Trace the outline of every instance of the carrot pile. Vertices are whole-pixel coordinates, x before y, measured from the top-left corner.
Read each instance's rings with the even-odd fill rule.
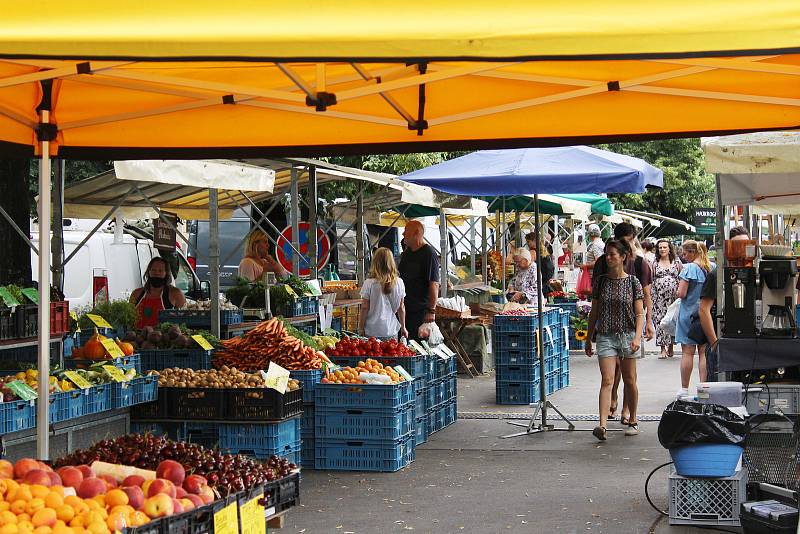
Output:
[[[249,372],[267,368],[271,361],[289,370],[321,369],[323,361],[331,362],[325,354],[305,345],[302,341],[288,334],[284,324],[279,320],[274,318],[260,324],[242,336],[219,342],[223,346],[215,352],[213,362],[215,367],[219,368],[225,365]]]

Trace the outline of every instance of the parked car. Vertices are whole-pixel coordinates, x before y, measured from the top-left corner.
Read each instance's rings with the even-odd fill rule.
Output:
[[[202,284],[182,252],[178,251],[173,255],[154,248],[152,241],[135,229],[126,228],[121,243],[115,242],[114,232],[99,231],[92,235],[65,266],[64,293],[72,308],[93,305],[96,301],[106,298],[110,300],[127,299],[133,290],[142,286],[144,273],[149,262],[155,256],[164,257],[170,265],[175,284],[187,297],[196,299],[208,294],[207,283]],[[89,234],[86,230],[64,230],[64,258],[68,257]],[[34,280],[38,278],[38,256],[31,251],[31,258]],[[38,227],[32,233],[32,242],[38,246],[39,238]]]

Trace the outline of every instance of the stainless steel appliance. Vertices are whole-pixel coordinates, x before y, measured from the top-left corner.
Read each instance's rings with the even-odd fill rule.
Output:
[[[766,257],[760,260],[758,268],[761,296],[761,309],[768,312],[763,316],[762,322],[759,326],[760,335],[775,337],[796,337],[796,327],[793,316],[797,300],[796,299],[795,278],[797,274],[797,266],[793,257],[775,258]]]
[[[756,313],[755,309],[756,293],[756,270],[752,267],[725,267],[724,272],[724,288],[725,294],[724,303],[724,313],[723,336],[737,338],[751,338],[756,337]]]

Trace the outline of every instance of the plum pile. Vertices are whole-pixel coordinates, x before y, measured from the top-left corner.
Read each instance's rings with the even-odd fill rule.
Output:
[[[97,460],[117,464],[133,466],[154,471],[163,460],[173,460],[183,465],[187,475],[194,474],[205,477],[209,486],[217,490],[222,497],[268,482],[280,479],[289,475],[297,466],[286,459],[274,455],[266,461],[261,461],[242,455],[225,454],[194,443],[178,442],[150,434],[130,434],[111,440],[102,440],[88,449],[78,450],[54,462],[54,467],[89,464]]]

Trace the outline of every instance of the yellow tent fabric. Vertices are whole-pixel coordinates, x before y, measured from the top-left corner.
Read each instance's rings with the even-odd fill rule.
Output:
[[[129,1],[48,1],[8,4],[0,21],[0,150],[27,155],[51,129],[38,127],[37,106],[49,96],[57,135],[51,144],[51,154],[64,157],[121,159],[150,158],[259,157],[555,145],[798,128],[800,115],[800,2],[779,0],[760,3],[722,0],[653,2],[579,0],[566,4],[540,1],[336,2],[174,1],[158,4]]]

